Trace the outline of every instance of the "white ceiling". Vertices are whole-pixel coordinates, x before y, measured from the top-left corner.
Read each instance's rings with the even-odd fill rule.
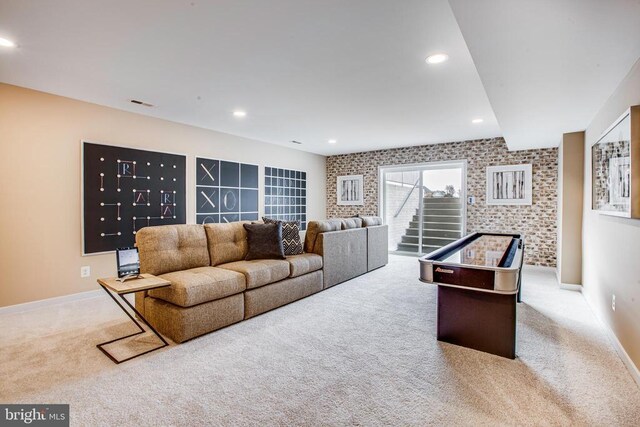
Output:
[[[523,149],[558,146],[563,133],[584,130],[640,56],[640,0],[449,0],[452,8],[475,63],[500,126],[510,149]]]
[[[446,0],[326,0],[230,0],[226,1],[130,0],[58,0],[54,1],[2,0],[0,4],[0,35],[17,41],[19,49],[0,51],[0,81],[65,96],[326,155],[401,146],[499,136],[500,131],[470,55]],[[424,62],[427,55],[444,50],[451,58],[445,63],[431,67]],[[130,104],[131,97],[157,105],[150,108]],[[231,114],[234,109],[246,109],[247,117],[239,120]],[[485,119],[480,125],[470,123],[476,116]],[[291,139],[303,142],[301,146],[290,144]],[[338,139],[335,145],[328,144],[327,139]]]
[[[18,42],[18,49],[0,49],[0,81],[117,108],[327,155],[384,148],[480,138],[504,135],[511,150],[558,145],[562,133],[584,129],[640,55],[640,0],[324,0],[109,0],[0,0],[0,35]],[[423,62],[428,54],[445,51],[451,60],[434,67]],[[153,103],[154,108],[132,105],[131,98]],[[235,108],[248,111],[244,120],[231,116]],[[471,124],[472,118],[484,118],[483,124]],[[292,145],[291,140],[303,141],[303,145]],[[338,139],[334,146],[327,139]]]

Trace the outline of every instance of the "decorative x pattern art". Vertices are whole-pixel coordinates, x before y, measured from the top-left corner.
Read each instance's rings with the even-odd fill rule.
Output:
[[[244,220],[258,220],[258,166],[254,165],[213,159],[196,158],[196,222],[200,224],[233,222]]]

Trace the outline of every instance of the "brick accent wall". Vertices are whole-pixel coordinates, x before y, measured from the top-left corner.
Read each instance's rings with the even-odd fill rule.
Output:
[[[467,233],[476,231],[519,232],[524,233],[526,242],[525,263],[535,265],[556,267],[558,148],[515,151],[509,151],[503,138],[486,139],[409,147],[332,156],[327,157],[327,217],[343,217],[357,214],[368,215],[378,215],[378,167],[407,164],[424,163],[432,161],[467,160],[467,196],[476,196],[475,205],[467,205]],[[532,163],[533,183],[533,202],[531,206],[486,206],[486,166]],[[338,206],[336,195],[337,176],[364,174],[364,206]]]

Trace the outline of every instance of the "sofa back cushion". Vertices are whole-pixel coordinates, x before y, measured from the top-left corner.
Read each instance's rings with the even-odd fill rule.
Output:
[[[139,250],[141,272],[156,275],[194,268],[208,266],[210,261],[205,231],[202,225],[187,224],[144,227],[136,233],[136,245]]]
[[[333,231],[337,231],[342,229],[342,219],[327,219],[329,220],[315,221],[311,221],[308,223],[305,238],[305,243],[304,248],[305,252],[311,253],[314,252],[315,243],[317,239],[318,234],[325,232]]]
[[[246,231],[243,226],[248,221],[241,222],[208,224],[204,225],[210,256],[211,266],[215,266],[226,263],[244,260],[248,252],[247,235]]]
[[[342,229],[344,230],[348,229],[361,228],[363,227],[363,221],[361,218],[357,217],[353,217],[351,218],[346,218],[342,219]]]
[[[362,220],[362,226],[365,227],[382,225],[383,221],[381,217],[377,216],[363,216],[359,218]]]

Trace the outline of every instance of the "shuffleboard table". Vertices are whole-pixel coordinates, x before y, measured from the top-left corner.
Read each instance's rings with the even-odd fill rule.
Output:
[[[478,232],[468,235],[450,244],[420,258],[420,281],[438,285],[437,328],[437,339],[446,342],[514,359],[516,355],[516,307],[520,299],[522,266],[524,258],[524,240],[521,234],[503,234]]]

